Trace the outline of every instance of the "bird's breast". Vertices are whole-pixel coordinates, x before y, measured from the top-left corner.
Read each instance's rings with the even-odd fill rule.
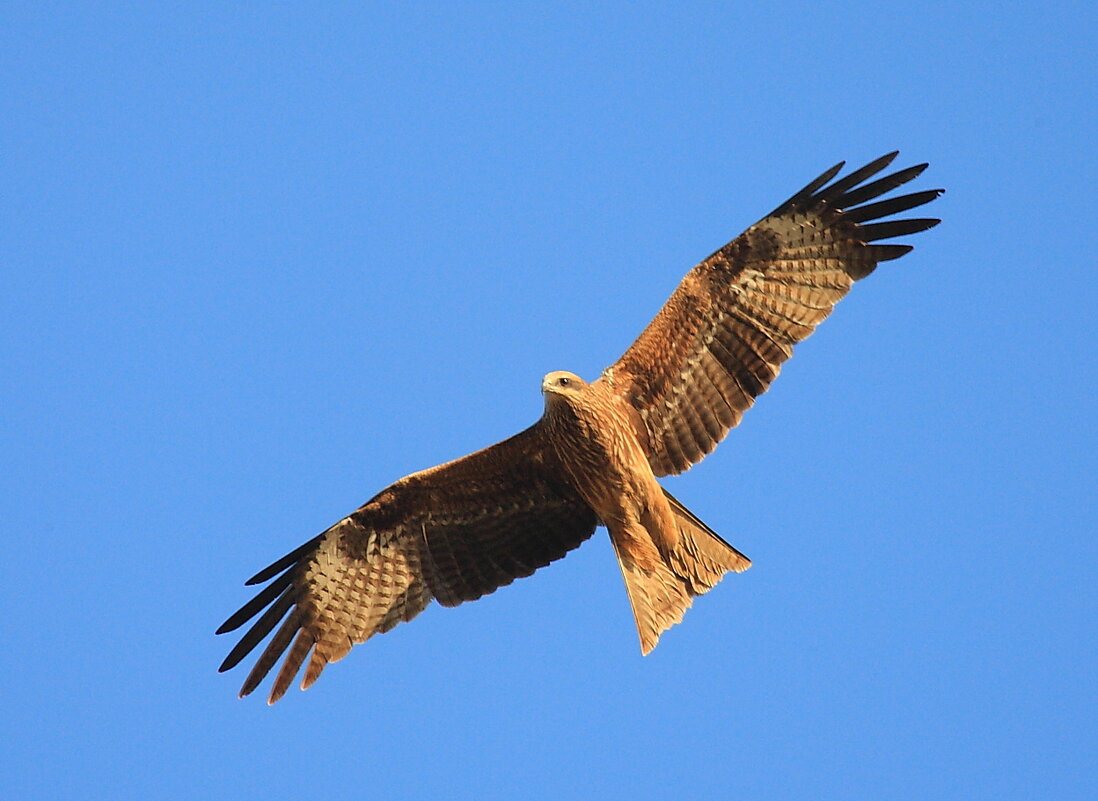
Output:
[[[619,516],[624,499],[643,496],[645,489],[654,478],[631,421],[613,397],[597,397],[585,399],[583,404],[574,403],[552,415],[549,422],[555,449],[575,488],[605,521]]]

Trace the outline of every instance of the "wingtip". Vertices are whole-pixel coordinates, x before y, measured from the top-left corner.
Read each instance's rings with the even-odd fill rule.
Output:
[[[239,692],[238,697],[242,699],[252,693],[259,685],[266,674],[265,671],[262,676],[256,676],[254,667],[252,672],[246,679]]]
[[[224,673],[236,667],[242,660],[246,656],[247,652],[239,648],[234,648],[222,662],[218,668],[218,673]]]
[[[845,167],[847,163],[846,160],[842,160],[823,173],[818,180],[823,179],[821,185],[825,184],[835,178]]]
[[[297,563],[318,546],[324,536],[333,526],[269,565],[260,571],[245,582],[245,586],[253,586],[268,581]]]
[[[897,149],[878,157],[864,168],[871,175],[876,174],[892,165],[901,152]]]
[[[900,152],[898,149],[887,153],[870,162],[867,168],[872,165],[874,174],[886,168],[892,164],[898,156]]]

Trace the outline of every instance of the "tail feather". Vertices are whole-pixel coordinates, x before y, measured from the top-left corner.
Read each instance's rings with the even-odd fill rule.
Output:
[[[664,488],[664,494],[674,514],[679,536],[677,545],[667,555],[670,568],[685,583],[690,596],[701,595],[713,588],[727,571],[742,572],[752,565],[750,559],[733,547],[706,525]]]
[[[607,525],[626,587],[640,639],[642,653],[646,655],[654,649],[663,631],[681,621],[693,598],[712,589],[727,571],[741,572],[750,567],[750,560],[718,535],[668,492],[663,490],[675,528],[675,532],[665,532],[672,521],[652,513],[641,522]]]
[[[691,598],[684,584],[665,563],[647,531],[639,526],[634,530],[610,528],[610,536],[625,583],[640,640],[642,654],[646,655],[654,649],[662,632],[681,621],[686,610],[691,604]]]

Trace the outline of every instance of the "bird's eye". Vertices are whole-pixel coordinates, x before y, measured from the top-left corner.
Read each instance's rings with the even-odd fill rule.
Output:
[[[569,378],[565,377],[561,377],[559,380],[559,386],[567,386],[571,383]]]

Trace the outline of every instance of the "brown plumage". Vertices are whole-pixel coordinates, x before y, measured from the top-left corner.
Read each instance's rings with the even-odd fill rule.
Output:
[[[628,351],[591,384],[566,371],[549,373],[544,379],[545,413],[533,426],[509,439],[465,457],[400,479],[343,520],[253,577],[247,585],[272,582],[217,630],[223,634],[260,615],[219,668],[230,669],[279,626],[245,681],[240,695],[251,693],[282,657],[268,703],[278,701],[305,663],[303,689],[313,684],[328,663],[344,657],[352,646],[414,617],[434,599],[447,607],[474,600],[565,555],[591,535],[598,524],[607,526],[626,586],[644,654],[654,648],[662,632],[680,620],[694,597],[710,590],[727,571],[744,571],[751,563],[660,487],[655,477],[683,472],[713,449],[778,374],[794,345],[809,336],[856,281],[912,247],[874,242],[926,230],[939,220],[919,218],[871,222],[931,202],[943,190],[929,190],[868,203],[921,174],[923,164],[865,183],[893,161],[894,152],[830,184],[843,165],[832,168],[693,269]]]

